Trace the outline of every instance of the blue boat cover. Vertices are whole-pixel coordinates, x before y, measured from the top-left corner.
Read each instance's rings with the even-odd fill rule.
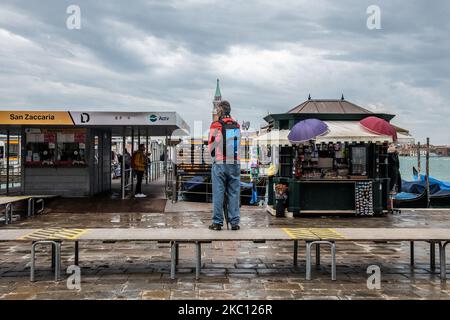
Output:
[[[395,195],[395,199],[400,200],[408,200],[417,198],[421,196],[421,194],[417,194],[404,192],[401,192]]]
[[[450,190],[441,190],[435,193],[430,196],[431,198],[438,197],[450,197]]]
[[[430,176],[429,178],[430,184],[430,185],[434,184],[438,185],[440,190],[450,190],[450,182],[447,182],[441,181]],[[423,182],[427,181],[426,180],[426,176],[421,174],[420,176],[420,180]]]
[[[402,192],[417,194],[422,194],[426,189],[426,182],[425,175],[420,175],[420,181],[416,175],[415,177],[416,181],[406,181],[402,180]],[[430,184],[430,195],[433,195],[441,191],[450,191],[450,183],[448,182],[441,181],[430,176],[429,178]]]
[[[251,183],[246,183],[241,181],[240,183],[240,187],[246,189],[252,188],[253,184]]]
[[[204,183],[206,179],[206,176],[195,176],[183,184],[184,189],[187,190],[191,190],[195,187]]]
[[[422,181],[406,181],[402,180],[402,187],[401,191],[406,193],[421,194],[426,191],[426,183]],[[430,194],[432,194],[439,191],[440,189],[438,185],[436,184],[431,184],[430,182]]]

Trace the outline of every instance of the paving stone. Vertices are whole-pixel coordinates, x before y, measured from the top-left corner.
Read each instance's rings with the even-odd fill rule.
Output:
[[[337,243],[337,281],[330,281],[330,256],[327,249],[323,251],[321,267],[313,267],[313,280],[305,281],[304,245],[300,246],[299,265],[295,268],[292,263],[292,245],[287,243],[267,242],[263,244],[227,242],[214,242],[203,246],[203,265],[201,278],[195,281],[195,251],[192,245],[181,245],[180,258],[176,280],[170,279],[170,256],[169,245],[143,242],[117,243],[103,243],[98,241],[80,246],[82,290],[78,292],[66,288],[64,268],[73,262],[73,245],[63,245],[63,280],[55,284],[50,266],[49,250],[46,246],[39,250],[36,275],[39,282],[29,283],[30,244],[0,243],[0,299],[229,299],[441,299],[450,299],[449,284],[442,284],[439,277],[438,258],[436,254],[437,269],[433,272],[429,267],[429,244],[417,243],[415,247],[416,263],[414,267],[409,266],[409,242],[373,243]],[[114,214],[49,212],[31,219],[25,219],[6,227],[33,228],[66,226],[71,227],[171,227],[176,228],[191,227],[206,228],[210,220],[210,210],[185,210],[181,212],[151,213],[118,213]],[[429,210],[426,215],[419,211],[402,210],[402,215],[390,215],[377,219],[300,218],[279,220],[266,214],[262,209],[242,207],[242,226],[247,228],[288,227],[411,227],[413,222],[418,226],[450,227],[450,214],[437,210]],[[382,289],[373,291],[367,288],[367,267],[373,264],[380,266]]]
[[[146,290],[142,292],[142,299],[147,300],[152,300],[169,299],[170,297],[170,291],[168,290]]]
[[[240,269],[234,268],[236,269],[227,269],[227,273],[232,274],[256,274],[256,269]]]

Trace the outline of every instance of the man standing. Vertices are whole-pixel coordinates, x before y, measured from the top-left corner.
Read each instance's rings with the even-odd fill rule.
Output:
[[[211,153],[212,161],[212,167],[211,174],[212,178],[213,200],[213,212],[212,223],[208,228],[212,230],[221,230],[223,223],[224,214],[228,215],[232,230],[239,230],[240,216],[239,204],[240,198],[240,158],[239,154],[240,142],[240,125],[230,116],[231,108],[229,101],[221,101],[217,108],[218,121],[214,121],[210,127],[208,146]],[[224,213],[223,210],[224,197],[227,197],[228,203],[228,212]]]
[[[146,197],[146,195],[142,193],[141,187],[146,165],[145,145],[144,144],[140,144],[138,149],[133,155],[131,163],[133,169],[136,173],[137,180],[136,184],[135,197],[138,198],[142,198]]]

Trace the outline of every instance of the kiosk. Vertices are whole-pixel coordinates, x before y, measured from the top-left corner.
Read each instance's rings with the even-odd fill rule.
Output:
[[[369,216],[382,213],[387,207],[389,181],[387,177],[386,158],[388,144],[392,142],[392,136],[376,134],[365,129],[360,125],[359,121],[369,116],[375,116],[390,121],[394,115],[380,113],[376,114],[345,100],[314,100],[310,99],[284,114],[271,114],[264,118],[269,124],[266,128],[267,132],[259,136],[257,140],[262,152],[270,153],[273,163],[277,169],[277,173],[271,181],[270,190],[280,183],[288,186],[287,209],[295,215],[306,214],[344,214],[360,216]],[[327,133],[313,140],[293,145],[288,139],[289,132],[296,123],[306,119],[318,119],[324,122],[329,129]],[[275,194],[271,192],[269,202],[275,208]]]

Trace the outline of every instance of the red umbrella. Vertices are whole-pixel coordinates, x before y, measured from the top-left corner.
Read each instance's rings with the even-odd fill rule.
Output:
[[[377,134],[390,136],[393,138],[393,142],[397,140],[397,132],[396,130],[390,123],[383,119],[374,116],[370,116],[366,118],[365,118],[360,121],[360,124],[366,129]]]

